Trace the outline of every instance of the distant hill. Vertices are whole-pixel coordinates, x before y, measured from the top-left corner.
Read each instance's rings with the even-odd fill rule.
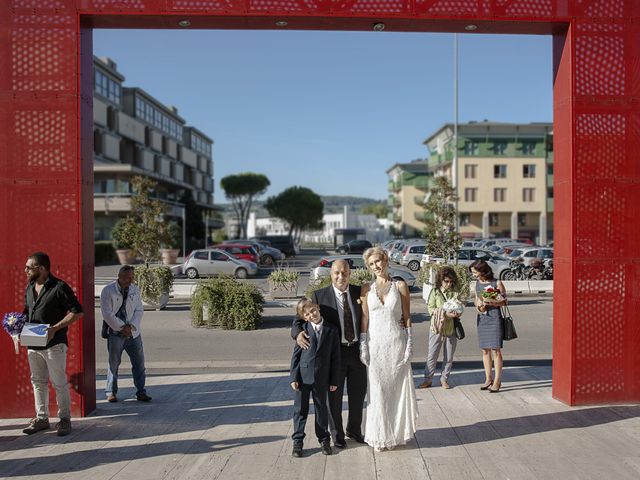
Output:
[[[325,206],[324,209],[324,214],[341,213],[345,205],[349,207],[353,212],[359,213],[364,206],[386,202],[383,200],[378,200],[370,198],[347,196],[321,196]],[[254,201],[254,209],[257,217],[267,217],[268,213],[264,206],[265,201]],[[230,203],[221,203],[217,206],[224,208],[225,212],[234,212]]]

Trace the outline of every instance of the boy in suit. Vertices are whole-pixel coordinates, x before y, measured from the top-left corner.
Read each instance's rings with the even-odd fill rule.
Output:
[[[305,321],[301,328],[309,335],[310,347],[306,350],[296,344],[292,356],[290,374],[291,386],[295,393],[293,421],[294,426],[292,455],[297,458],[302,457],[304,433],[309,410],[309,396],[313,399],[315,411],[315,433],[321,445],[322,454],[331,456],[332,450],[330,444],[328,401],[328,392],[337,390],[340,367],[340,339],[338,331],[334,326],[324,321],[320,314],[320,307],[310,299],[302,298],[296,306],[296,314]]]

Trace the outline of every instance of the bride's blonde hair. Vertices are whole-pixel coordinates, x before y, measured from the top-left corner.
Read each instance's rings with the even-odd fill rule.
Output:
[[[382,258],[387,265],[389,264],[389,257],[387,251],[382,248],[378,246],[368,248],[368,249],[364,251],[363,256],[364,262],[367,269],[371,270],[368,264],[368,260],[373,256],[378,256]]]

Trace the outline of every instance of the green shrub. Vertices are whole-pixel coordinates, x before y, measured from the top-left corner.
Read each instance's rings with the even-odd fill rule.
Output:
[[[94,260],[96,266],[101,265],[111,265],[119,263],[117,257],[112,241],[107,240],[105,241],[95,241],[94,246]]]
[[[274,269],[269,275],[268,278],[269,282],[279,286],[283,286],[292,283],[297,283],[299,279],[300,273],[288,267],[283,268],[278,268]]]
[[[134,270],[134,282],[140,290],[141,296],[144,301],[150,304],[157,304],[162,295],[169,292],[174,282],[174,277],[171,269],[167,266],[151,266],[145,265],[136,266]]]
[[[197,327],[205,327],[242,330],[255,330],[262,322],[263,303],[264,299],[259,289],[254,285],[240,282],[233,278],[223,276],[200,281],[197,285],[192,298],[191,310],[192,324]],[[208,319],[204,320],[203,307],[208,308]]]

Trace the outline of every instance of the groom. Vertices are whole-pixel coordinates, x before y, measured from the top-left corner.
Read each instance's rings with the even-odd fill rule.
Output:
[[[360,443],[365,443],[361,429],[363,409],[367,388],[367,371],[365,365],[359,360],[359,343],[360,323],[362,311],[360,300],[360,286],[349,285],[350,267],[346,260],[338,259],[333,262],[331,269],[332,285],[316,291],[312,294],[312,300],[319,305],[322,318],[339,329],[341,341],[341,364],[336,391],[329,392],[330,427],[335,446],[341,449],[346,448],[345,435],[342,419],[342,403],[345,379],[347,383],[348,397],[348,419],[346,429],[346,436]],[[308,336],[302,329],[303,319],[295,318],[290,334],[303,349],[308,349],[310,344]]]

